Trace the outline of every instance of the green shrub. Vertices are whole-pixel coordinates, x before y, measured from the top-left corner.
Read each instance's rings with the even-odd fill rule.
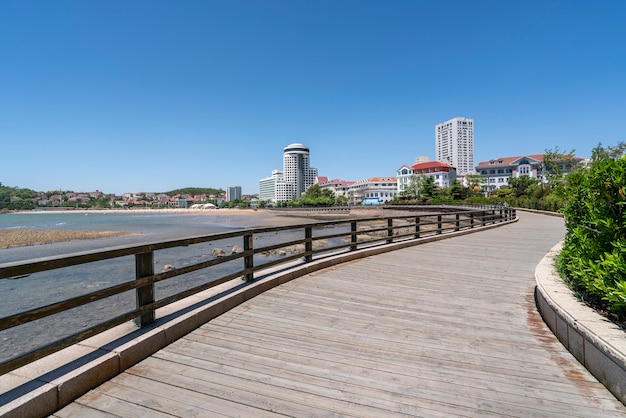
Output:
[[[616,313],[626,314],[626,211],[626,158],[599,147],[594,150],[592,161],[588,167],[576,170],[568,175],[562,193],[566,203],[562,211],[565,217],[567,232],[558,265],[561,272],[577,292],[584,292],[593,299],[603,301],[609,310]]]

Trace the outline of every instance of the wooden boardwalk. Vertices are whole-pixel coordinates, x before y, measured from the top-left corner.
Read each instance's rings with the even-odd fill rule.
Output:
[[[92,391],[56,413],[56,417],[89,416],[155,417],[226,416],[325,416],[382,417],[404,416],[523,417],[624,417],[626,409],[566,351],[541,320],[534,305],[534,267],[565,232],[561,218],[521,213],[519,222],[494,229],[378,255],[313,273],[271,290],[227,312]]]

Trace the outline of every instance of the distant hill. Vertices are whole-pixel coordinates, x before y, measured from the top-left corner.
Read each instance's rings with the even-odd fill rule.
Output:
[[[174,196],[178,194],[198,195],[203,194],[212,195],[216,195],[225,192],[221,189],[207,188],[203,188],[187,187],[188,188],[183,188],[170,191],[164,193],[170,196]]]

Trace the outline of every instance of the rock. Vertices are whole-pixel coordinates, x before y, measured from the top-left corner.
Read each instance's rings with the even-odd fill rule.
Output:
[[[240,247],[236,245],[232,247],[231,254],[243,253],[243,248]]]
[[[219,248],[214,248],[212,251],[212,256],[215,257],[222,257],[226,255],[225,251],[223,249]]]
[[[176,269],[173,265],[169,264],[167,264],[163,266],[162,272],[167,272],[172,271]]]

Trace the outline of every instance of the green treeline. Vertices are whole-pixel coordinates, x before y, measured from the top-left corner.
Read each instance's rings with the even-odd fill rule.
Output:
[[[0,182],[0,210],[29,210],[35,208],[35,203],[31,200],[38,196],[34,190],[3,186]]]
[[[188,188],[183,188],[170,191],[163,193],[169,196],[184,195],[189,195],[193,196],[206,194],[207,195],[218,195],[225,192],[224,190],[212,188],[186,187]]]

